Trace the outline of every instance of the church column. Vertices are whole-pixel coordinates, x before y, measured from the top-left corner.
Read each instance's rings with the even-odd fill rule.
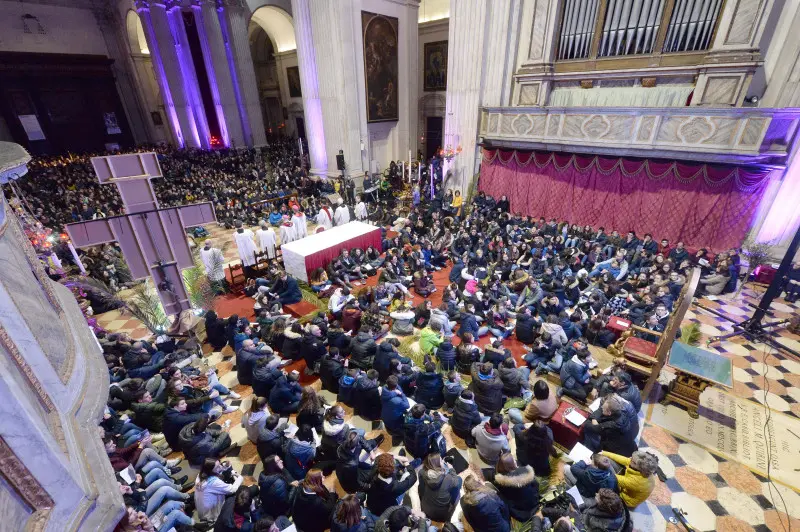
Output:
[[[444,145],[456,149],[460,144],[462,151],[449,166],[453,174],[454,186],[461,189],[464,196],[477,168],[476,158],[480,156],[476,141],[477,137],[483,63],[493,58],[484,57],[484,48],[490,0],[451,0],[448,42],[448,62],[446,104],[445,133]]]
[[[481,102],[485,106],[509,106],[518,47],[520,38],[520,31],[522,0],[492,0],[489,15],[490,19],[487,31],[485,47],[486,51],[486,58],[483,77],[488,81],[483,84],[483,90]]]
[[[305,0],[292,0],[292,13],[294,22],[298,64],[302,91],[303,106],[311,172],[314,175],[324,174],[327,169],[327,158],[321,101],[319,96],[318,75],[313,38],[310,7],[309,2]]]
[[[230,45],[241,96],[241,105],[245,109],[250,132],[249,138],[245,135],[245,143],[249,146],[266,146],[266,138],[255,73],[250,50],[248,31],[250,13],[245,0],[219,0],[220,11],[219,16],[220,22],[224,27],[222,35],[226,35]]]
[[[216,7],[216,0],[193,0],[192,8],[194,13],[213,100],[224,144],[228,147],[244,147],[245,143],[236,92],[226,53],[226,43],[222,33]]]

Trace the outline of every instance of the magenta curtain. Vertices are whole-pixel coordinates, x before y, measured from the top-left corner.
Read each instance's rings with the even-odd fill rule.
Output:
[[[379,250],[382,249],[381,231],[378,226],[374,230],[346,241],[334,246],[322,249],[305,257],[305,265],[307,274],[309,279],[311,278],[311,273],[319,267],[325,268],[332,260],[340,255],[343,249],[351,250],[356,248],[365,249],[370,246],[372,246]]]
[[[519,212],[526,215],[596,227],[603,226],[608,231],[617,230],[622,234],[632,229],[639,235],[650,232],[656,240],[667,237],[673,244],[681,240],[694,249],[704,247],[714,251],[721,251],[740,245],[747,232],[768,180],[769,170],[756,170],[735,166],[718,166],[646,159],[642,160],[541,152],[484,150],[478,189],[498,199],[505,195],[509,199],[512,213]]]

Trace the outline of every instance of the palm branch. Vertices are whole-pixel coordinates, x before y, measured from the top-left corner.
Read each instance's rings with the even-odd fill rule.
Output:
[[[125,305],[126,309],[143,323],[149,330],[155,334],[163,333],[170,325],[169,319],[164,310],[163,306],[157,293],[150,280],[146,279],[144,282],[137,285],[132,288],[133,295]]]

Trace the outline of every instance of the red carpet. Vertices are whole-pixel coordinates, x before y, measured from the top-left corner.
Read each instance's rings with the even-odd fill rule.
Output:
[[[216,298],[214,309],[220,317],[227,317],[233,314],[246,318],[251,321],[255,321],[255,314],[253,308],[254,299],[242,295],[228,294]],[[441,302],[444,289],[449,283],[448,277],[451,266],[438,271],[433,272],[432,277],[437,290],[427,298],[431,301],[434,307],[438,306]],[[524,345],[513,336],[503,341],[503,346],[511,350],[518,363],[522,363],[522,357],[525,353]],[[287,370],[298,369],[302,377],[301,382],[309,382],[315,380],[305,376],[302,371],[305,367],[304,362],[299,361],[287,367]],[[478,340],[475,344],[482,348],[495,338],[490,334]],[[378,275],[367,278],[367,286],[373,286],[377,285]],[[422,297],[415,294],[412,305],[417,306],[423,301]],[[315,311],[313,305],[302,301],[296,306],[308,306],[308,312]],[[457,337],[453,337],[453,344],[457,346],[460,341]],[[362,287],[356,286],[356,290]]]

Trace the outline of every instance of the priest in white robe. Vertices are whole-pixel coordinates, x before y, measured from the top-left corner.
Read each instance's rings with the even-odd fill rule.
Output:
[[[256,262],[255,253],[258,251],[254,241],[254,234],[250,229],[244,228],[240,221],[237,225],[237,231],[232,235],[237,247],[240,259],[245,271],[245,275],[249,278],[251,273],[252,267]]]
[[[220,249],[213,247],[211,239],[207,239],[199,253],[207,276],[213,289],[218,293],[223,293],[226,289],[226,284],[224,269],[225,266],[223,253]]]
[[[355,207],[354,212],[356,220],[361,221],[367,221],[368,217],[368,213],[366,205],[362,199],[360,195],[357,198],[357,203]]]
[[[350,222],[350,215],[349,208],[345,205],[343,200],[340,198],[338,201],[338,206],[335,212],[334,217],[335,225],[340,226]]]
[[[256,232],[256,238],[260,249],[267,254],[268,259],[274,259],[276,256],[276,235],[272,228],[270,228],[265,220],[261,220],[259,224],[260,228]]]
[[[293,240],[298,240],[303,238],[307,236],[307,220],[305,214],[298,209],[300,208],[294,205],[293,210],[292,223],[294,227],[294,236]]]
[[[280,241],[281,246],[289,243],[294,240],[294,226],[288,215],[283,215],[283,220],[280,227],[279,231]]]
[[[326,230],[329,230],[333,228],[334,215],[333,211],[327,204],[321,208],[316,217],[315,220],[318,226],[322,227]]]

